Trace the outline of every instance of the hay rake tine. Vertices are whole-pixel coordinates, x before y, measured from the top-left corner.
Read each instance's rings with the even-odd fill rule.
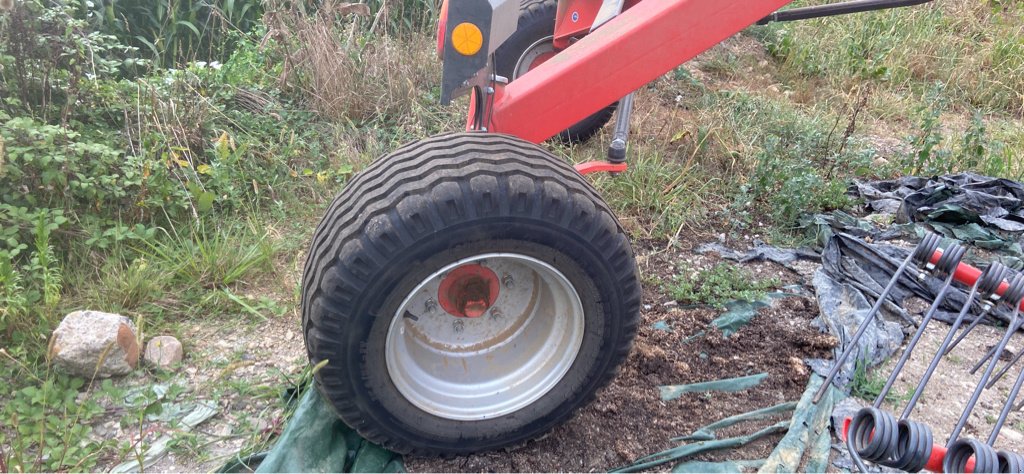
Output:
[[[926,263],[932,255],[929,250],[934,251],[937,244],[936,240],[926,236],[898,267],[872,307],[864,317],[860,326],[849,342],[847,347],[834,363],[821,386],[815,394],[812,400],[814,404],[818,403],[827,390],[847,359],[858,347],[857,343],[869,327],[874,321],[875,317],[906,268],[915,260]]]
[[[996,347],[991,347],[986,353],[971,369],[969,372],[970,374],[974,374],[985,362],[992,358],[995,353],[996,355]],[[1024,321],[1011,321],[1010,326],[1014,326],[1012,332],[1019,330],[1022,326]],[[1002,355],[1002,352],[1000,352],[995,356],[998,361],[998,357]]]
[[[991,388],[993,386],[1024,356],[1024,351],[1018,351],[1018,353],[993,377],[993,379],[989,381],[987,388]]]
[[[987,380],[998,363],[998,357],[993,357],[972,395],[948,441],[947,451],[943,466],[945,472],[966,472],[969,459],[975,460],[972,472],[1019,472],[1024,465],[1024,457],[1007,451],[995,451],[994,444],[1024,381],[1024,371],[1019,375],[985,443],[973,438],[957,439],[981,393],[986,387]],[[1020,303],[1024,295],[1024,275],[1016,275],[1011,278],[1003,296],[1008,304],[1015,304],[1009,325],[994,354],[1002,351],[1018,327],[1018,317],[1020,313]],[[1007,269],[997,267],[996,272],[1007,273]],[[991,268],[1001,264],[993,263]]]
[[[947,275],[932,304],[923,317],[915,333],[912,337],[875,400],[872,406],[876,408],[880,407],[915,348],[948,292],[954,278],[954,273],[966,250],[961,246],[954,243],[943,252],[938,263],[933,269],[934,273]],[[936,234],[928,234],[933,237]],[[938,240],[937,235],[934,240]]]
[[[998,362],[998,357],[993,357],[982,376],[962,414],[950,436],[950,443],[947,447],[952,447],[953,440],[955,440],[966,423],[969,416],[976,404],[988,380],[991,376]],[[1017,328],[1017,318],[1019,311],[1019,307],[1014,309],[1011,322],[993,354],[998,354],[1003,351]],[[993,262],[986,271],[987,274],[994,274],[993,278],[997,277],[995,287],[999,286],[1008,270],[1005,266],[997,262]],[[1024,290],[1024,277],[1018,275],[1012,279],[1007,293],[1015,294]]]
[[[966,315],[970,310],[971,304],[979,293],[979,288],[987,288],[992,285],[990,281],[992,267],[990,267],[975,282],[972,286],[966,301],[943,341],[933,357],[917,386],[913,395],[902,413],[900,419],[907,419],[923,393],[923,391],[941,360],[946,347],[950,344],[957,331],[962,324]],[[998,286],[999,281],[996,281],[994,287]],[[988,311],[983,311],[983,315]]]
[[[957,337],[945,351],[944,355],[948,355],[959,343],[965,339],[968,334],[984,320],[987,319],[983,316],[979,316],[973,320],[969,326]],[[993,298],[998,298],[998,296],[994,294]],[[988,304],[987,302],[983,304]]]

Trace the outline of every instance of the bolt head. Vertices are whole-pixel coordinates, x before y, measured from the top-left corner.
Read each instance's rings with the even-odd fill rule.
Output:
[[[453,328],[454,332],[459,333],[463,332],[465,324],[463,320],[460,319],[456,319],[453,323]]]

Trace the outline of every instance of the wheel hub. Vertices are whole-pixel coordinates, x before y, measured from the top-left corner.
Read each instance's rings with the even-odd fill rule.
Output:
[[[456,268],[449,273],[441,282],[438,289],[438,300],[442,308],[450,314],[457,317],[476,318],[483,316],[499,296],[500,286],[498,279],[493,271],[479,264],[468,264]]]
[[[518,410],[535,402],[555,386],[572,366],[582,344],[584,331],[584,313],[579,295],[566,277],[551,265],[526,255],[506,253],[488,253],[461,260],[438,270],[419,283],[398,308],[389,327],[385,348],[385,359],[389,375],[396,388],[410,403],[431,414],[452,420],[479,420],[495,418]]]

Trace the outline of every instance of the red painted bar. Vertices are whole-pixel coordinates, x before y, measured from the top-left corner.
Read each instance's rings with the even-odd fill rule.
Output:
[[[551,137],[589,115],[650,82],[787,4],[790,0],[647,0],[638,3],[543,64],[504,87],[504,93],[495,97],[487,131],[510,134],[538,143]]]
[[[974,285],[982,273],[982,270],[965,263],[960,263],[954,273],[954,279],[959,282],[969,287]],[[996,293],[1001,296],[1008,289],[1009,285],[1005,280],[999,286]],[[930,259],[930,263],[937,264],[938,261],[942,254],[942,250],[937,250]],[[1021,310],[1024,310],[1024,301],[1020,306]]]

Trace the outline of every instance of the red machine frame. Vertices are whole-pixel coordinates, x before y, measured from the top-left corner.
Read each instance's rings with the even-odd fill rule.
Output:
[[[469,123],[480,123],[487,131],[513,135],[537,143],[544,141],[597,110],[650,82],[788,4],[792,0],[767,0],[752,2],[745,0],[652,0],[638,1],[602,27],[587,35],[559,54],[510,84],[494,84],[493,96],[483,100],[471,100]],[[563,11],[562,4],[579,6],[579,24],[587,23],[585,27],[572,27],[562,16],[556,24],[556,41],[568,43],[569,38],[589,30],[599,2],[580,0],[570,0],[560,3],[560,13],[573,15]]]

